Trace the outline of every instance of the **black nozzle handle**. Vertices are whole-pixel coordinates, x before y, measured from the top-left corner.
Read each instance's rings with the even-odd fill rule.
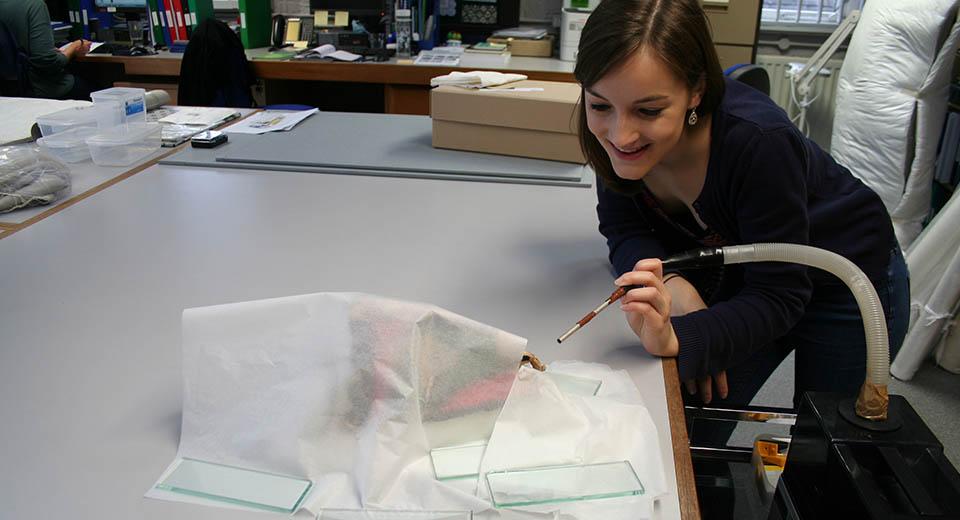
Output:
[[[722,248],[705,248],[701,249],[690,250],[667,258],[662,261],[662,265],[664,272],[668,269],[697,268],[722,265],[724,264],[724,254]]]

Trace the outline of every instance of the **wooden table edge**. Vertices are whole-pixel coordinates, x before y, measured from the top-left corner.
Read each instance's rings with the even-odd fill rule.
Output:
[[[695,483],[690,447],[686,424],[683,400],[679,380],[676,358],[662,358],[662,365],[665,390],[674,459],[681,518],[686,519],[697,519],[701,518]]]

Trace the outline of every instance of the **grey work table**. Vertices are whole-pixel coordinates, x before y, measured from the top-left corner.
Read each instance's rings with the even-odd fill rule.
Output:
[[[58,206],[86,193],[91,190],[108,182],[149,162],[154,161],[172,151],[168,148],[162,148],[134,164],[126,166],[97,166],[89,159],[79,163],[68,164],[71,180],[71,190],[65,197],[48,205],[33,206],[5,213],[0,213],[0,225],[8,225],[12,227],[17,227],[38,216],[55,210]],[[35,144],[15,145],[21,147],[35,147]]]
[[[589,167],[581,164],[436,148],[432,147],[432,122],[428,116],[319,112],[307,118],[290,131],[265,133],[260,135],[230,134],[228,142],[213,149],[186,148],[160,162],[167,165],[299,171],[311,173],[462,179],[478,181],[550,185],[590,188],[594,174]]]
[[[17,229],[58,211],[61,205],[73,203],[94,193],[142,169],[146,165],[151,165],[160,159],[176,151],[176,148],[162,148],[148,156],[141,159],[132,164],[124,166],[100,166],[93,163],[91,159],[75,163],[65,164],[69,168],[71,179],[71,188],[68,194],[63,198],[47,205],[32,206],[5,213],[0,213],[0,228]],[[241,113],[241,117],[246,117],[257,110],[252,109],[236,109]],[[38,145],[34,143],[12,145],[17,147],[38,149]],[[232,120],[226,124],[233,124]]]
[[[156,165],[0,241],[0,328],[3,332],[0,364],[0,518],[141,519],[237,519],[269,516],[141,498],[177,452],[181,414],[180,317],[184,308],[324,291],[359,291],[430,303],[528,338],[530,349],[546,361],[582,358],[629,370],[656,422],[670,494],[659,502],[658,516],[676,519],[680,514],[663,371],[660,360],[647,355],[614,307],[561,346],[555,338],[610,292],[612,281],[602,237],[597,233],[593,190],[506,184],[181,167]]]

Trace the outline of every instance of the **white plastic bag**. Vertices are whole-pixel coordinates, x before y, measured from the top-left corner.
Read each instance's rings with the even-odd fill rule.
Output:
[[[49,204],[65,196],[70,191],[71,181],[69,168],[62,162],[32,147],[0,147],[0,214],[29,206]]]

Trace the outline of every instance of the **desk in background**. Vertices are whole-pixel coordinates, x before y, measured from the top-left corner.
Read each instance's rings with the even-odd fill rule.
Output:
[[[338,110],[425,115],[429,114],[429,82],[432,77],[448,74],[453,70],[466,71],[480,69],[522,73],[533,79],[553,81],[573,81],[573,63],[551,58],[512,57],[505,63],[499,56],[465,55],[457,68],[399,64],[395,58],[381,63],[372,62],[354,63],[307,60],[260,60],[255,58],[268,53],[266,48],[247,50],[247,55],[256,76],[265,82],[265,103],[303,103],[329,110]],[[165,51],[153,56],[123,56],[89,55],[79,60],[85,68],[102,80],[124,86],[140,86],[144,88],[163,88],[175,97],[182,55]],[[326,83],[330,88],[325,91],[305,88],[304,81]],[[358,102],[347,99],[358,92],[367,96],[366,100]],[[340,97],[350,105],[323,104],[335,102],[331,97]]]
[[[467,71],[481,69],[524,74],[535,80],[574,82],[574,63],[552,58],[512,57],[507,61],[498,56],[464,54],[459,67],[438,67],[397,63],[395,58],[383,63],[368,62],[356,63],[304,60],[260,60],[256,58],[267,53],[267,48],[247,50],[255,75],[265,82],[265,100],[266,104],[283,103],[302,103],[328,110],[429,115],[429,82],[431,78],[455,71]],[[176,100],[176,89],[182,55],[163,52],[153,56],[119,56],[89,55],[78,60],[102,80],[124,86],[138,86],[149,89],[160,88],[168,91]],[[723,66],[753,61],[753,46],[717,44]],[[324,88],[307,88],[303,82],[323,83]],[[350,96],[364,96],[356,101]],[[346,104],[336,104],[337,97]]]

